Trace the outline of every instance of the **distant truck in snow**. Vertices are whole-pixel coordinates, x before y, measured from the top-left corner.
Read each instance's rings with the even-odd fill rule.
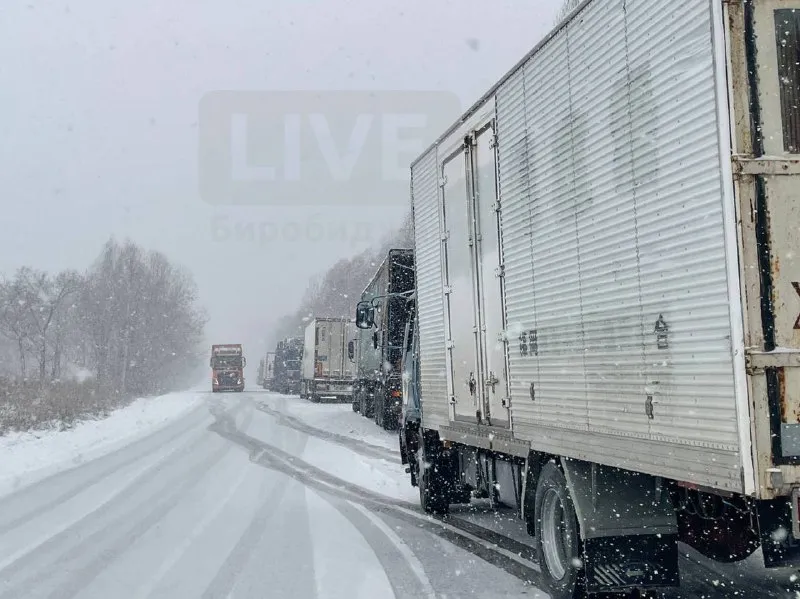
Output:
[[[246,359],[243,354],[242,344],[218,344],[212,346],[210,364],[212,371],[212,392],[227,391],[243,392],[245,383],[244,370]]]
[[[334,397],[340,401],[352,401],[354,370],[354,363],[348,358],[347,345],[355,336],[356,330],[353,322],[345,318],[315,318],[306,326],[302,365],[302,379],[300,396],[317,403],[323,397]]]
[[[271,389],[282,394],[299,394],[301,383],[301,364],[303,353],[303,338],[286,338],[276,345]]]
[[[272,390],[272,384],[274,380],[275,352],[267,352],[264,362],[264,368],[261,385],[266,390]]]

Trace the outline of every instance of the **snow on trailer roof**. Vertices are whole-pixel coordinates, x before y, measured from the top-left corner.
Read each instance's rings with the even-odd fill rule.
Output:
[[[498,90],[501,86],[559,33],[563,29],[578,16],[581,11],[596,0],[583,0],[560,22],[538,43],[527,53],[466,111],[432,143],[411,162],[411,169],[426,156],[430,151],[438,146],[481,108]]]

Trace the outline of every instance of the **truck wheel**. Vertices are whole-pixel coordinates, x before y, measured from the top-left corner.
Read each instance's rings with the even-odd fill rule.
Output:
[[[584,597],[583,588],[583,567],[581,561],[581,543],[576,513],[564,475],[554,461],[550,461],[542,469],[536,489],[534,513],[535,523],[535,543],[538,554],[538,561],[549,593],[553,599],[578,599]]]
[[[449,503],[445,481],[440,470],[442,466],[436,458],[425,448],[426,444],[423,440],[418,455],[418,484],[420,499],[420,505],[423,511],[430,514],[445,515],[449,512]]]

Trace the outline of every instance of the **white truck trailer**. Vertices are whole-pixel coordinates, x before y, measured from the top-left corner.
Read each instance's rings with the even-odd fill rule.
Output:
[[[762,548],[766,566],[798,565],[800,464],[800,6],[800,0],[683,0],[672,8],[657,0],[586,0],[411,165],[411,192],[414,217],[422,425],[416,463],[421,502],[426,511],[443,512],[476,490],[518,510],[538,550],[543,578],[555,599],[591,593],[678,585],[678,539],[713,559],[732,563]]]
[[[302,363],[301,397],[317,403],[323,397],[333,397],[340,401],[352,401],[355,366],[348,356],[348,343],[356,337],[356,330],[353,321],[345,318],[313,318],[306,327]]]
[[[264,363],[264,368],[262,385],[265,390],[272,390],[274,376],[275,352],[271,351],[272,352],[267,352]]]

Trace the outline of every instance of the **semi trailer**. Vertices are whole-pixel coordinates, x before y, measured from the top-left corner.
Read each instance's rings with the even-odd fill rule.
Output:
[[[305,333],[302,362],[302,374],[300,396],[318,403],[322,397],[332,397],[339,401],[352,401],[354,370],[354,364],[348,357],[348,342],[355,336],[355,328],[352,321],[346,318],[312,318],[306,328]]]
[[[679,586],[678,541],[714,560],[735,563],[760,549],[767,568],[800,564],[800,179],[800,0],[684,0],[675,11],[656,1],[586,0],[411,164],[411,182],[416,280],[417,369],[420,417],[403,432],[403,453],[425,511],[445,514],[451,505],[481,493],[515,510],[537,551],[543,578],[553,598]],[[373,315],[367,309],[358,326],[370,327]]]

